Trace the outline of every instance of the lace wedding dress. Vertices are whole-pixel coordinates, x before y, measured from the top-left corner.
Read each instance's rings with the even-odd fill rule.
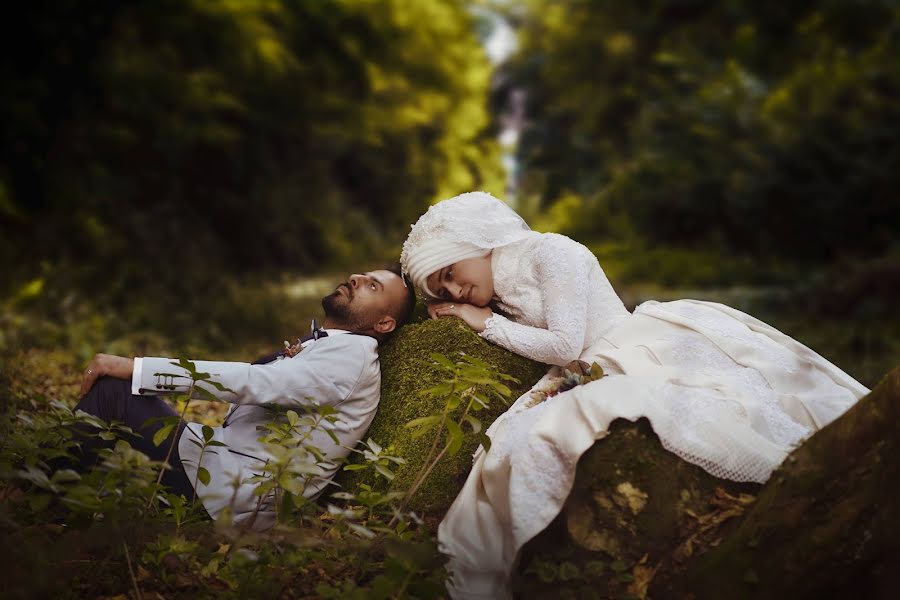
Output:
[[[869,390],[819,355],[757,319],[723,305],[702,301],[646,302],[629,314],[593,256],[585,247],[561,235],[519,231],[519,240],[493,249],[492,260],[495,293],[504,316],[494,313],[481,336],[514,352],[551,365],[565,365],[575,359],[599,363],[609,375],[529,407],[530,395],[525,394],[487,430],[493,444],[489,452],[478,449],[468,480],[439,527],[439,541],[451,560],[451,594],[456,598],[500,598],[509,596],[509,576],[521,546],[541,531],[558,515],[571,489],[579,457],[606,433],[611,420],[648,418],[665,448],[716,476],[739,481],[764,482],[795,446],[843,413]],[[555,366],[539,384],[560,372]]]

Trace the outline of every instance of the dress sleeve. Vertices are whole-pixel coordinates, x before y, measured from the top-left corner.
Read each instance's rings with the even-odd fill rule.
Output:
[[[547,328],[532,327],[512,321],[496,313],[486,321],[482,337],[515,353],[546,364],[564,366],[580,357],[586,335],[587,317],[588,289],[592,265],[596,259],[580,244],[560,235],[548,234],[536,250],[534,255],[537,284],[540,290]]]

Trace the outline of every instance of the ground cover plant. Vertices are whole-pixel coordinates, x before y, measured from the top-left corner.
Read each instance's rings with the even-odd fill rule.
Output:
[[[357,459],[343,468],[363,476],[368,471],[387,485],[373,485],[371,476],[327,493],[317,502],[306,499],[302,493],[326,458],[309,441],[311,432],[337,420],[334,409],[311,402],[301,409],[278,412],[260,438],[274,458],[253,478],[260,498],[274,496],[278,525],[262,534],[232,523],[227,515],[213,524],[198,506],[198,499],[173,495],[159,485],[163,467],[127,444],[128,429],[73,410],[74,395],[45,396],[30,385],[5,380],[4,438],[0,450],[2,528],[9,556],[7,583],[11,597],[57,596],[212,597],[430,598],[443,596],[446,571],[434,537],[434,525],[409,508],[417,491],[444,457],[456,455],[465,438],[481,432],[474,413],[504,401],[510,392],[504,383],[511,379],[483,361],[462,354],[451,358],[436,353],[426,361],[446,382],[422,393],[435,399],[441,411],[410,422],[409,432],[429,437],[433,446],[407,490],[389,489],[395,468],[407,461],[370,437],[353,450]],[[81,461],[81,446],[90,438],[108,442],[86,470],[70,468]],[[203,426],[202,452],[218,452],[210,426]],[[193,402],[190,391],[174,401],[184,418]],[[161,426],[153,442],[160,444],[178,421],[174,418]],[[209,374],[197,372],[190,361],[181,361],[197,381],[210,381]],[[214,474],[200,468],[195,485],[206,485]]]

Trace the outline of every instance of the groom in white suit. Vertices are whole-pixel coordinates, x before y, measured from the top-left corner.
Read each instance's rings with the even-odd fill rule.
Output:
[[[325,431],[315,431],[310,442],[332,460],[345,457],[366,432],[375,414],[380,396],[380,374],[377,345],[408,319],[416,300],[411,286],[406,286],[398,267],[353,275],[322,300],[326,317],[322,329],[316,329],[291,349],[275,353],[252,364],[239,362],[195,361],[197,371],[208,373],[229,392],[203,382],[197,384],[219,399],[232,404],[223,426],[214,428],[213,439],[226,445],[203,451],[201,462],[202,425],[191,422],[173,432],[165,443],[156,446],[150,442],[161,424],[144,425],[148,419],[176,414],[158,395],[187,391],[191,383],[190,374],[167,358],[128,358],[98,353],[84,372],[79,409],[104,419],[123,422],[141,435],[128,441],[155,460],[164,460],[173,435],[179,438],[163,480],[170,488],[191,498],[195,492],[212,518],[218,518],[228,508],[236,523],[248,522],[255,529],[265,529],[274,523],[274,508],[269,500],[260,504],[253,492],[256,484],[245,482],[272,458],[258,440],[261,434],[258,428],[274,419],[272,407],[299,408],[312,402],[336,407],[339,420],[332,429],[338,440],[337,445]],[[310,499],[321,493],[339,467],[331,461],[303,492]],[[197,480],[198,463],[212,475],[207,486]]]

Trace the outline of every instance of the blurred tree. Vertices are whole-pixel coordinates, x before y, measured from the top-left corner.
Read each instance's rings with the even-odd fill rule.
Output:
[[[22,5],[16,17],[3,20],[0,105],[3,116],[0,155],[0,257],[12,283],[34,277],[39,263],[52,281],[148,292],[179,301],[223,276],[261,270],[330,268],[395,248],[409,224],[434,199],[472,188],[503,189],[498,150],[490,134],[486,98],[490,69],[463,2],[407,2],[396,0],[95,1],[39,0]]]
[[[879,255],[900,240],[900,204],[895,196],[900,183],[900,147],[894,142],[900,130],[900,6],[894,0],[836,0],[763,3],[746,0],[642,0],[630,3],[576,0],[547,3],[534,0],[513,15],[521,24],[521,46],[517,57],[506,65],[497,103],[512,89],[527,90],[529,121],[520,145],[522,203],[545,207],[579,198],[582,214],[565,229],[587,239],[629,232],[629,224],[651,241],[826,262],[842,255]]]

